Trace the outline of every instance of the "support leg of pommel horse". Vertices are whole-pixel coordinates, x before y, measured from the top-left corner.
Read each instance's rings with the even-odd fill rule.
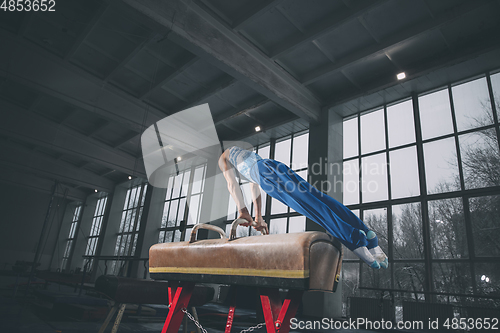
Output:
[[[290,329],[290,321],[295,315],[300,303],[303,291],[295,290],[289,290],[283,304],[281,301],[278,288],[262,288],[260,291],[260,295],[267,333],[288,333]]]
[[[301,300],[303,291],[295,290],[289,290],[283,304],[281,301],[278,288],[260,288],[260,295],[267,333],[288,333],[290,329],[290,321],[295,315]],[[236,290],[234,290],[234,294],[232,295],[228,318],[225,329],[225,333],[230,333],[233,324],[236,301]]]
[[[191,282],[184,282],[180,284],[177,282],[169,282],[168,294],[169,308],[168,314],[164,325],[161,333],[178,333],[184,314],[183,309],[187,309],[188,304],[194,289],[195,284]]]

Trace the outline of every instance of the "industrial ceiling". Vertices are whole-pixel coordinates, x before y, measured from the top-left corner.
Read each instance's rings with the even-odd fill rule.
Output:
[[[208,102],[220,140],[244,139],[255,145],[305,129],[319,121],[321,114],[331,109],[344,117],[500,67],[499,27],[500,1],[418,0],[281,0],[273,1],[237,0],[118,0],[114,1],[72,0],[56,2],[55,12],[0,12],[0,136],[2,181],[47,191],[55,179],[66,185],[68,198],[81,200],[95,189],[110,192],[130,175],[145,178],[140,146],[140,134],[151,124],[178,111]],[[398,81],[395,74],[406,72],[406,79]],[[263,131],[255,133],[254,126],[261,126]]]

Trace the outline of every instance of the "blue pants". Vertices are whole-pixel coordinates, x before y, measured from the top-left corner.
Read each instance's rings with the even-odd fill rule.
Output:
[[[374,242],[379,242],[374,239],[368,242],[366,238],[366,234],[369,230],[365,224],[351,211],[339,202],[331,197],[322,193],[299,176],[285,164],[271,159],[262,159],[256,163],[260,179],[260,185],[263,190],[272,197],[292,208],[299,213],[316,222],[324,228],[333,236],[338,238],[348,249],[353,250],[361,246],[367,246],[371,248],[375,246]],[[365,234],[361,233],[361,229]]]

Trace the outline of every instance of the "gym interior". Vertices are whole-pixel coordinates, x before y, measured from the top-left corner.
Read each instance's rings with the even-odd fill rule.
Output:
[[[306,332],[399,330],[406,331],[499,329],[500,301],[500,169],[500,0],[258,0],[40,0],[0,1],[0,143],[1,149],[0,332],[224,332],[252,329],[258,332]],[[389,268],[374,270],[334,239],[329,243],[333,248],[300,259],[308,265],[307,278],[299,287],[289,284],[287,275],[277,284],[267,269],[252,268],[262,276],[256,280],[241,278],[227,269],[218,280],[206,274],[187,274],[203,264],[216,270],[237,250],[222,251],[196,263],[186,254],[175,258],[186,265],[176,276],[190,275],[190,281],[174,280],[153,265],[153,246],[230,243],[229,235],[246,244],[244,262],[254,254],[263,261],[288,264],[299,246],[292,242],[307,234],[330,238],[319,225],[262,191],[262,216],[270,231],[265,237],[251,227],[232,225],[239,214],[218,164],[220,153],[233,142],[244,143],[263,158],[281,161],[317,189],[345,205],[378,235],[379,244],[389,259]],[[197,134],[188,122],[210,127],[219,153],[179,153],[162,172],[161,186],[152,181],[142,134],[163,124],[180,143]],[[327,291],[314,288],[313,269],[334,278]],[[251,214],[255,212],[249,181],[240,176],[239,183]],[[185,129],[174,117],[203,109],[203,116],[189,118]],[[279,246],[265,238],[283,239]],[[220,228],[195,228],[199,223]]]

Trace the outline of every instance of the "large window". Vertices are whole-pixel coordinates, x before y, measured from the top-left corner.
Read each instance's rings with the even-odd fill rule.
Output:
[[[126,197],[122,213],[122,215],[114,253],[115,256],[132,256],[135,254],[139,232],[144,205],[147,187],[147,182],[130,187],[127,191]]]
[[[286,164],[301,177],[306,180],[308,175],[308,144],[309,136],[308,132],[300,132],[277,140],[273,142],[261,145],[255,148],[256,153],[263,158],[271,158]],[[262,213],[264,220],[268,223],[270,234],[283,233],[300,232],[305,230],[306,218],[293,210],[279,201],[269,196],[261,189],[262,207]],[[244,179],[240,179],[240,183],[247,206],[252,216],[254,207],[252,201],[249,182]],[[229,232],[230,224],[237,216],[237,209],[233,199],[229,197],[228,217],[226,231]],[[259,234],[253,228],[240,226],[237,230],[237,237]],[[274,150],[274,154],[270,153]]]
[[[74,209],[71,222],[70,229],[67,240],[61,264],[61,271],[65,270],[67,269],[67,265],[72,253],[77,230],[80,219],[82,208],[82,204],[78,204]]]
[[[95,256],[97,246],[101,229],[102,223],[104,216],[108,197],[107,194],[100,197],[97,201],[97,204],[93,216],[91,228],[89,235],[87,239],[87,246],[85,252],[85,256]],[[87,263],[89,268],[92,267],[93,261],[91,257],[88,262],[86,258],[83,262],[83,267]]]
[[[180,172],[176,175],[172,175],[169,177],[159,235],[159,242],[176,242],[189,236],[191,230],[194,224],[199,223],[205,182],[206,164],[202,164]]]
[[[500,230],[500,164],[498,111],[500,107],[500,72],[462,82],[348,118],[344,120],[344,204],[355,211],[366,224],[378,234],[380,244],[390,256],[390,268],[386,271],[372,271],[349,253],[345,253],[344,277],[351,280],[345,282],[344,297],[356,294],[377,296],[380,292],[356,287],[379,289],[387,288],[408,291],[400,293],[401,297],[418,298],[430,297],[434,301],[451,299],[437,295],[424,295],[424,291],[461,294],[479,293],[498,296],[498,282],[490,283],[500,270],[500,249],[494,237]],[[451,297],[454,302],[462,302],[466,298]]]

